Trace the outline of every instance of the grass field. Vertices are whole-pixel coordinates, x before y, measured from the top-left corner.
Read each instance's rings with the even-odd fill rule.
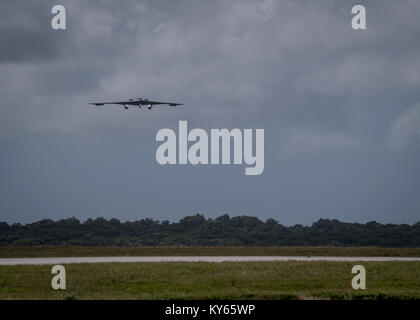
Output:
[[[215,263],[195,262],[193,263],[122,263],[100,264],[78,264],[66,265],[67,283],[67,290],[52,290],[51,285],[51,266],[0,266],[0,299],[66,299],[70,298],[83,299],[420,299],[420,262],[365,262],[367,285],[367,290],[352,290],[351,285],[351,268],[357,263],[341,262],[231,262]]]
[[[65,299],[69,298],[84,299],[389,299],[420,299],[420,262],[363,262],[367,272],[367,290],[355,290],[351,288],[353,262],[294,262],[234,262],[212,263],[198,262],[172,263],[123,263],[77,264],[66,265],[67,279],[67,290],[59,291],[51,289],[51,266],[0,266],[0,299]],[[66,247],[0,247],[0,258],[28,257],[115,256],[226,256],[244,255],[251,256],[375,256],[420,257],[420,248],[401,248],[309,247]]]
[[[250,256],[343,256],[384,256],[407,257],[420,257],[420,248],[387,248],[365,247],[84,247],[56,246],[34,247],[22,247],[0,246],[0,258],[8,258],[21,257],[25,258],[36,257],[72,257],[95,256],[239,256],[243,255]]]

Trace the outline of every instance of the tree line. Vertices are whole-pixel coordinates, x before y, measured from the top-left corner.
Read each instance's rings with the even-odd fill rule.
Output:
[[[368,246],[391,247],[420,247],[420,221],[412,225],[404,224],[383,224],[375,222],[362,223],[347,223],[329,219],[321,219],[309,226],[298,225],[290,226],[285,226],[273,219],[263,221],[256,217],[248,216],[231,217],[226,214],[214,219],[206,219],[201,213],[191,216],[186,216],[177,222],[161,221],[154,220],[149,218],[131,222],[121,222],[117,219],[108,220],[103,218],[91,219],[82,222],[73,217],[56,221],[47,219],[24,225],[17,223],[9,225],[5,222],[0,222],[0,245],[24,246],[45,245],[104,246],[170,246],[174,245],[193,246]]]

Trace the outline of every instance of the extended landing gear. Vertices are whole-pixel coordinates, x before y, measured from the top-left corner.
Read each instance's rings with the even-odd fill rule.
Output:
[[[128,105],[124,105],[124,109],[127,110],[128,110]]]
[[[147,105],[149,111],[150,110],[152,109],[152,105],[148,104],[150,105]]]

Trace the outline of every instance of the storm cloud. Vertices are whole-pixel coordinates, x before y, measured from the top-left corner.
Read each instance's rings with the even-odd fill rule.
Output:
[[[272,217],[285,224],[308,224],[319,218],[336,218],[347,221],[414,222],[420,220],[420,150],[419,146],[420,56],[418,1],[323,1],[261,0],[89,1],[61,1],[67,12],[67,30],[58,31],[51,28],[53,1],[21,1],[3,1],[0,5],[0,220],[26,222],[47,218],[77,217],[82,219],[100,216],[131,220],[147,217],[172,220],[198,212],[211,217],[226,213],[254,215],[263,218]],[[177,128],[179,120],[187,120],[190,128],[265,128],[265,171],[260,177],[244,177],[242,168],[231,166],[159,166],[155,159],[155,133],[162,128]],[[150,112],[134,109],[124,112],[117,106],[91,107],[88,102],[125,99],[133,97],[182,102],[184,106],[177,108],[155,108]],[[367,30],[356,31],[351,28],[351,7],[362,3],[367,9]]]

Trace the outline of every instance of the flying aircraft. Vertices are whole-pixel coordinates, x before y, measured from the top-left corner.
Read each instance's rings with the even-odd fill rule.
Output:
[[[106,104],[111,104],[122,105],[126,111],[128,108],[128,106],[137,106],[142,109],[142,106],[146,106],[149,110],[152,109],[153,105],[166,105],[173,106],[184,105],[180,103],[154,101],[146,99],[140,98],[136,98],[138,99],[129,99],[128,101],[112,102],[103,102],[89,103],[90,105],[101,106],[105,105]]]

